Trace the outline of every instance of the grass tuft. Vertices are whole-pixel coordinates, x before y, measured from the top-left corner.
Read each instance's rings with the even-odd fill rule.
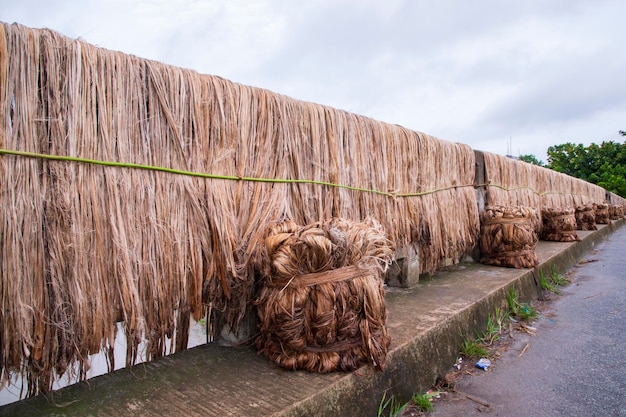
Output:
[[[467,357],[473,358],[477,358],[487,356],[488,352],[486,348],[482,346],[480,342],[473,340],[465,339],[461,350],[461,354]]]
[[[432,395],[427,393],[422,394],[416,394],[412,397],[412,401],[415,406],[422,412],[431,411],[434,407],[432,403]]]
[[[377,415],[379,417],[397,417],[409,404],[409,402],[404,403],[398,402],[394,396],[387,397],[387,393],[385,392],[379,404]]]

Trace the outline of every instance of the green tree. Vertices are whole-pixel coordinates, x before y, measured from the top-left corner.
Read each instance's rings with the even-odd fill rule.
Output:
[[[611,141],[604,141],[600,145],[593,143],[586,147],[581,144],[568,143],[548,147],[548,167],[560,172],[597,184],[610,191],[626,198],[625,182],[626,166],[626,141],[622,144]]]
[[[601,168],[598,172],[591,175],[591,182],[592,182],[614,193],[626,198],[626,166],[622,165],[612,165],[607,162]]]
[[[540,160],[537,159],[535,155],[531,154],[524,154],[526,155],[521,155],[519,156],[519,160],[532,164],[540,166],[545,166],[544,162]]]

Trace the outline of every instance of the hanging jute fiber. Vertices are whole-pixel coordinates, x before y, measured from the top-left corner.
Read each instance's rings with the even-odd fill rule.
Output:
[[[475,186],[487,187],[488,205],[566,207],[605,200],[606,190],[581,180],[503,157],[486,157],[484,184],[475,184],[476,154],[470,147],[327,106],[302,101],[259,88],[101,48],[46,29],[38,30],[0,21],[0,388],[21,380],[28,395],[51,389],[59,378],[75,381],[88,378],[91,354],[103,353],[111,371],[122,361],[128,366],[186,349],[191,323],[204,321],[210,336],[217,313],[236,334],[256,298],[257,265],[253,258],[264,245],[268,228],[287,217],[302,226],[337,216],[359,222],[368,216],[378,219],[390,240],[399,247],[418,246],[419,273],[432,273],[471,254],[479,234],[479,213]],[[119,332],[126,340],[126,353],[113,349]],[[612,195],[611,202],[626,203]]]
[[[485,152],[484,157],[487,189],[486,198],[486,205],[518,206],[531,207],[536,210],[535,229],[539,233],[542,226],[541,213],[541,207],[574,207],[579,205],[605,201],[606,191],[601,187],[550,169],[515,160],[504,156],[492,154]]]
[[[595,205],[595,220],[597,224],[610,224],[611,222],[609,212],[609,205],[604,203],[600,203]]]
[[[302,225],[337,216],[359,221],[370,215],[381,221],[389,239],[399,246],[418,245],[420,271],[433,273],[451,259],[463,259],[474,247],[480,223],[474,187],[475,155],[470,146],[443,141],[426,134],[326,106],[300,101],[271,91],[97,47],[53,32],[0,23],[0,153],[0,231],[0,388],[21,375],[30,396],[52,387],[56,378],[77,369],[75,380],[86,379],[90,355],[103,352],[112,369],[121,362],[129,365],[186,349],[190,324],[204,319],[209,334],[217,312],[235,333],[253,304],[256,277],[251,258],[265,238],[268,227],[287,217]],[[113,349],[119,331],[127,341],[126,354]]]
[[[260,321],[260,333],[255,342],[258,351],[282,367],[295,370],[300,369],[323,373],[337,370],[346,371],[357,369],[361,364],[370,363],[380,370],[384,370],[390,338],[385,327],[386,307],[384,298],[383,275],[392,257],[393,247],[379,223],[370,218],[361,223],[337,218],[324,222],[318,222],[302,227],[291,221],[285,221],[271,228],[265,241],[264,263],[260,264],[261,288],[256,304]]]
[[[613,204],[609,206],[609,216],[611,220],[618,220],[623,218],[624,216],[624,209],[622,205],[618,204]]]
[[[539,263],[535,251],[538,238],[532,222],[536,215],[534,209],[525,207],[487,206],[482,214],[481,221],[481,234],[479,242],[481,254],[481,263],[491,265],[518,268],[530,268],[535,266]]]
[[[541,236],[541,240],[566,242],[577,241],[579,240],[576,232],[577,225],[574,208],[542,208],[542,229]]]
[[[595,209],[593,204],[587,204],[585,205],[580,205],[576,207],[575,215],[577,223],[577,229],[585,231],[586,230],[597,230]]]

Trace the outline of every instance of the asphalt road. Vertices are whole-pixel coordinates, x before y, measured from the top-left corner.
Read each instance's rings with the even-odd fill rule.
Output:
[[[582,416],[588,417],[626,416],[626,227],[621,227],[591,252],[567,276],[573,282],[560,290],[562,294],[545,303],[541,316],[533,325],[538,331],[533,335],[524,333],[516,335],[509,348],[492,366],[488,372],[462,377],[456,384],[457,393],[451,393],[435,403],[435,410],[427,415],[431,417],[503,416],[510,417]]]

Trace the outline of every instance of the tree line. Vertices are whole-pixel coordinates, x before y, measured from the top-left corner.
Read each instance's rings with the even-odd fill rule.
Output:
[[[622,143],[611,141],[605,141],[600,144],[591,143],[588,147],[581,144],[568,143],[551,146],[547,149],[548,161],[546,165],[531,154],[519,156],[519,160],[542,166],[579,178],[598,185],[616,194],[626,198],[626,141]],[[626,131],[620,131],[621,136],[626,136]]]

